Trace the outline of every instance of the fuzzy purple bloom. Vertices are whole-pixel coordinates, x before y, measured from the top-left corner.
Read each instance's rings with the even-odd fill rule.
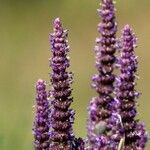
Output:
[[[36,114],[34,124],[33,130],[34,140],[35,138],[34,144],[35,150],[49,150],[49,116],[49,103],[47,97],[46,89],[46,85],[44,81],[40,79],[37,82],[36,87],[36,91],[37,95],[36,98]]]
[[[115,19],[115,11],[114,4],[113,0],[101,0],[101,8],[98,12],[102,19],[101,23],[98,26],[98,31],[101,35],[101,38],[97,38],[96,40],[97,46],[95,47],[96,55],[96,66],[99,73],[94,76],[93,75],[92,81],[93,81],[92,85],[96,90],[99,95],[91,100],[90,105],[88,109],[89,114],[88,125],[88,139],[90,150],[109,150],[107,149],[115,150],[117,149],[123,133],[121,119],[120,115],[117,112],[117,110],[120,105],[119,101],[113,98],[113,92],[114,88],[113,84],[115,80],[115,76],[113,73],[114,68],[114,64],[116,59],[114,54],[116,50],[116,37],[117,25]]]
[[[71,96],[71,92],[72,90],[70,86],[72,82],[72,74],[71,72],[67,72],[67,68],[69,67],[69,59],[67,56],[67,52],[69,51],[69,47],[67,43],[67,37],[68,35],[67,30],[63,30],[62,25],[59,18],[56,18],[54,22],[54,33],[51,34],[50,39],[52,51],[52,57],[50,61],[50,65],[52,69],[51,80],[52,88],[50,92],[51,102],[50,124],[51,129],[50,130],[50,150],[78,150],[80,146],[79,147],[80,144],[82,148],[81,140],[77,140],[74,135],[72,126],[74,122],[74,114],[75,114],[74,110],[73,110],[69,108],[72,102],[73,102],[73,98]]]
[[[135,82],[137,75],[136,76],[138,61],[137,62],[137,57],[135,54],[134,49],[136,46],[136,38],[129,25],[126,25],[123,30],[122,35],[121,41],[122,45],[121,55],[119,59],[118,58],[118,62],[120,66],[120,70],[121,74],[120,75],[117,79],[116,88],[116,96],[118,100],[119,100],[121,104],[120,107],[120,113],[122,118],[122,122],[124,127],[125,133],[125,150],[132,150],[130,149],[137,150],[144,150],[146,142],[147,142],[147,133],[146,133],[144,125],[141,123],[136,119],[135,118],[137,114],[137,110],[136,108],[137,102],[136,98],[140,95],[139,94],[135,89]]]

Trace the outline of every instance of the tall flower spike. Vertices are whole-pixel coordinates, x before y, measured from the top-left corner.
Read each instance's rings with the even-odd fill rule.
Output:
[[[119,114],[118,115],[117,110],[119,106],[119,101],[113,98],[113,91],[114,89],[113,84],[115,79],[115,75],[113,74],[114,64],[114,63],[116,59],[114,54],[116,50],[116,37],[117,25],[115,19],[115,14],[114,1],[112,0],[101,0],[101,8],[98,12],[102,19],[101,23],[99,24],[98,25],[98,31],[101,35],[101,38],[97,38],[96,40],[97,46],[95,47],[96,55],[96,66],[99,73],[94,76],[93,75],[92,81],[93,81],[92,85],[96,90],[98,94],[98,96],[93,98],[90,103],[90,105],[88,109],[89,113],[88,126],[88,138],[90,150],[106,150],[110,149],[113,150],[117,150],[120,141],[123,133],[122,128],[121,118]]]
[[[118,61],[119,61],[121,75],[117,78],[116,98],[120,101],[121,105],[120,106],[120,111],[122,119],[122,121],[125,131],[125,150],[132,150],[130,149],[137,150],[144,150],[146,142],[147,142],[147,133],[146,133],[144,125],[137,120],[135,118],[137,113],[136,106],[137,102],[136,99],[139,95],[139,94],[135,89],[135,80],[137,76],[136,74],[137,70],[137,63],[138,65],[137,57],[135,54],[134,49],[136,46],[136,38],[129,25],[126,25],[123,30],[122,33],[122,39],[121,37],[122,42],[122,46],[121,55]]]
[[[47,97],[46,89],[46,85],[44,81],[40,79],[37,81],[36,88],[36,94],[37,92],[36,101],[36,114],[34,124],[33,130],[33,134],[35,139],[34,144],[35,150],[49,150],[49,116],[48,118],[49,112],[49,103]]]
[[[52,91],[51,89],[50,94],[52,101],[51,100],[50,126],[51,126],[50,133],[50,150],[75,150],[79,149],[80,145],[82,146],[80,138],[79,140],[75,139],[73,132],[72,126],[74,122],[74,116],[75,112],[71,109],[69,108],[73,100],[71,96],[71,92],[72,90],[70,86],[72,82],[72,74],[71,72],[67,72],[67,68],[69,67],[69,59],[67,56],[67,52],[69,51],[69,47],[67,43],[67,38],[68,34],[66,30],[63,30],[62,25],[59,18],[56,18],[54,22],[54,33],[51,34],[50,39],[52,51],[52,57],[50,61],[50,65],[52,69],[51,79],[52,87]]]

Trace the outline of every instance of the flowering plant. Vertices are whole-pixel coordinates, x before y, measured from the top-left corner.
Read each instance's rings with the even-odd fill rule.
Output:
[[[70,108],[73,99],[71,96],[71,84],[73,80],[72,73],[67,71],[70,64],[67,54],[69,50],[68,42],[67,38],[68,34],[67,30],[63,29],[60,19],[56,18],[54,21],[54,32],[50,36],[50,40],[52,52],[52,57],[50,60],[50,66],[52,70],[50,77],[51,89],[46,92],[46,82],[41,79],[37,81],[36,88],[37,97],[36,98],[36,111],[33,130],[34,138],[35,138],[34,143],[35,150],[144,150],[148,139],[148,135],[143,124],[136,118],[137,112],[137,99],[139,95],[135,88],[137,75],[136,76],[138,61],[134,50],[136,47],[136,38],[130,26],[126,25],[123,29],[121,38],[116,38],[117,28],[114,1],[112,0],[101,0],[101,7],[98,12],[101,17],[101,21],[98,25],[98,31],[101,36],[96,39],[96,44],[95,48],[96,56],[96,67],[99,73],[92,77],[92,86],[98,94],[97,96],[92,98],[88,107],[87,136],[85,139],[75,137],[73,130],[73,126],[75,115],[75,111]],[[120,70],[118,74],[113,73],[116,69]],[[118,55],[114,54],[118,49]]]

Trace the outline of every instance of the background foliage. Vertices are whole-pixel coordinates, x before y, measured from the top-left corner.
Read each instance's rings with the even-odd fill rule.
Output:
[[[32,150],[32,136],[31,132],[33,116],[34,116],[33,110],[35,90],[34,87],[35,83],[38,78],[42,78],[48,81],[49,77],[48,59],[50,56],[48,35],[51,30],[52,32],[52,20],[56,17],[60,16],[63,22],[63,25],[69,29],[69,42],[71,49],[69,54],[71,58],[71,69],[75,73],[73,88],[74,103],[72,106],[76,111],[76,118],[74,128],[77,136],[86,136],[86,121],[87,115],[86,108],[91,97],[95,95],[94,91],[90,87],[90,82],[91,76],[97,71],[94,67],[94,53],[93,48],[95,43],[95,39],[98,35],[96,29],[99,19],[96,11],[99,1],[97,0],[27,0],[0,0],[0,150]],[[149,131],[150,129],[150,121],[149,117],[150,111],[149,91],[150,87],[150,67],[149,63],[150,57],[150,52],[149,48],[150,40],[150,0],[129,0],[117,0],[117,19],[119,23],[119,30],[127,23],[131,24],[139,38],[139,46],[137,50],[137,54],[140,62],[139,67],[139,71],[140,79],[137,87],[142,93],[139,103],[139,116],[145,123]],[[150,149],[150,145],[148,145],[146,150]]]

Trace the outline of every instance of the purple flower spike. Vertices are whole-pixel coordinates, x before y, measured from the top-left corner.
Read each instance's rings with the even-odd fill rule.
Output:
[[[37,95],[36,100],[36,114],[34,124],[33,130],[33,134],[35,139],[34,144],[35,150],[49,150],[49,116],[48,118],[49,110],[49,103],[47,97],[46,89],[46,85],[44,81],[40,79],[37,81],[36,88]]]
[[[147,133],[145,132],[145,128],[143,124],[139,123],[139,121],[135,119],[137,113],[136,106],[137,102],[136,99],[139,95],[137,91],[135,89],[135,80],[137,76],[136,74],[137,70],[138,60],[137,62],[137,57],[135,54],[134,49],[136,46],[136,38],[129,25],[126,25],[123,30],[121,39],[122,41],[122,46],[121,55],[119,59],[118,60],[120,67],[121,74],[120,75],[117,79],[116,97],[120,102],[121,103],[120,108],[120,113],[122,118],[122,122],[124,127],[125,133],[125,150],[132,150],[130,149],[137,150],[144,150],[146,142],[147,142]]]
[[[117,150],[118,146],[123,134],[121,118],[119,114],[117,112],[118,108],[120,105],[119,101],[113,98],[113,93],[114,89],[113,84],[115,80],[115,76],[113,73],[114,68],[114,64],[116,59],[114,54],[116,50],[116,37],[117,25],[115,19],[115,11],[114,4],[113,0],[101,0],[101,8],[98,12],[102,19],[101,23],[98,26],[98,31],[101,35],[101,37],[96,39],[97,46],[95,47],[96,55],[96,66],[99,73],[94,76],[93,75],[92,81],[93,81],[92,85],[96,90],[98,94],[98,96],[93,98],[90,103],[90,105],[88,109],[89,114],[88,125],[88,133],[89,149],[92,150],[106,150],[110,149],[113,150]]]
[[[71,92],[72,90],[70,86],[72,82],[72,74],[71,72],[67,72],[67,68],[69,67],[69,57],[67,57],[67,52],[69,51],[69,47],[67,43],[67,37],[68,35],[67,30],[63,30],[62,25],[59,18],[56,18],[54,22],[54,33],[51,34],[50,39],[52,51],[52,57],[50,61],[50,65],[52,69],[51,80],[52,88],[50,92],[51,103],[50,124],[51,127],[50,132],[50,150],[78,150],[80,146],[79,145],[82,147],[81,141],[79,141],[74,137],[72,126],[74,122],[74,116],[75,112],[71,109],[69,108],[73,100],[71,96]]]

